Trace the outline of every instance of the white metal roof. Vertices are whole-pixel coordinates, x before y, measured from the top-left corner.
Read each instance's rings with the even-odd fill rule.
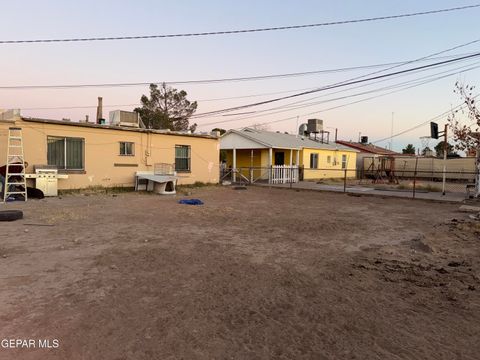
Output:
[[[310,148],[328,150],[338,150],[356,152],[358,151],[334,142],[328,143],[323,143],[311,139],[305,136],[260,130],[250,128],[246,128],[241,130],[230,130],[220,138],[220,149],[265,148],[274,148],[295,149]],[[238,138],[239,136],[248,141],[242,141]]]

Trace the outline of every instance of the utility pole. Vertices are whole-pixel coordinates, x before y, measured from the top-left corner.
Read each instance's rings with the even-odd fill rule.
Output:
[[[446,165],[448,148],[447,139],[447,132],[448,126],[449,125],[445,124],[444,131],[444,144],[443,149],[444,153],[443,162],[443,179],[442,190],[442,194],[445,195],[446,191]]]

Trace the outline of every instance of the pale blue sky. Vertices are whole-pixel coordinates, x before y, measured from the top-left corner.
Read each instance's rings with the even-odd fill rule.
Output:
[[[474,29],[480,14],[480,8],[450,13],[369,23],[275,32],[205,37],[76,43],[0,45],[0,86],[125,82],[167,81],[246,76],[307,71],[408,60],[418,58],[480,37]],[[1,1],[0,37],[5,40],[18,39],[85,37],[199,32],[312,23],[405,13],[474,4],[474,1],[445,0],[427,1],[382,1],[376,0],[320,1],[82,1]],[[394,113],[394,132],[413,126],[445,111],[460,102],[452,92],[457,75],[427,85],[339,109],[319,113],[326,126],[339,128],[340,139],[357,139],[359,131],[373,140],[390,136],[392,111]],[[374,70],[361,70],[349,72],[263,81],[183,86],[191,100],[199,100],[198,113],[267,99],[275,96],[213,101],[204,100],[323,86],[367,73]],[[135,104],[148,87],[123,88],[97,88],[62,90],[0,90],[0,108],[33,108],[96,105],[96,96],[103,96],[105,104]],[[213,126],[201,126],[216,121],[233,120],[218,127],[233,128],[298,116],[301,122],[309,118],[305,114],[360,99],[361,97],[260,117],[234,121],[235,117],[202,118],[197,120],[201,130],[210,130]],[[41,117],[81,119],[88,113],[92,119],[96,110],[92,109],[22,110],[23,115]],[[336,97],[412,79],[469,64],[479,60],[467,62],[331,96]],[[399,150],[409,141],[419,146],[419,136],[428,134],[428,126],[394,139],[394,148]],[[270,130],[295,131],[297,120],[271,123]],[[474,70],[459,77],[472,84],[480,84],[480,70]],[[479,51],[480,44],[455,51],[451,54]],[[263,107],[275,107],[288,101]]]

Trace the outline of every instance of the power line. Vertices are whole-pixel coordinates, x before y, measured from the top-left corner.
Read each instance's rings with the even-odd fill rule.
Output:
[[[349,83],[360,79],[364,79],[365,77],[374,75],[406,65],[416,62],[422,61],[447,52],[464,47],[471,45],[480,41],[480,38],[472,41],[451,47],[435,53],[431,54],[412,60],[406,61],[406,62],[394,65],[386,69],[376,71],[360,76],[355,77],[347,80],[329,85],[329,87],[338,86],[338,87],[343,86]],[[201,116],[201,114],[197,114],[194,116]],[[213,112],[208,112],[211,113]]]
[[[333,84],[312,90],[298,93],[291,95],[276,98],[254,103],[208,112],[194,115],[192,118],[204,117],[226,112],[234,111],[256,106],[267,104],[301,96],[351,85],[370,81],[394,76],[400,74],[408,73],[451,63],[473,58],[480,56],[480,52],[469,55],[439,62],[398,71],[376,76],[357,80]]]
[[[446,71],[399,83],[358,93],[311,103],[306,103],[302,105],[294,106],[288,104],[279,107],[258,111],[260,112],[264,112],[278,109],[287,108],[287,109],[254,116],[242,117],[228,120],[218,121],[211,123],[203,124],[199,124],[199,126],[205,126],[222,123],[236,121],[265,116],[296,110],[300,108],[308,107],[335,101],[346,99],[380,91],[383,91],[402,87],[402,89],[373,97],[360,100],[364,101],[379,97],[418,86],[450,76],[478,68],[477,66],[453,73],[449,73],[451,70]],[[71,106],[28,108],[21,108],[21,110],[52,110],[75,109],[85,109],[96,108],[98,105],[89,105],[85,106]],[[127,106],[132,107],[142,105],[138,103],[132,104],[118,104],[104,105],[104,108],[108,108],[123,107]],[[342,90],[327,95],[332,95],[344,91],[349,91],[358,87]],[[454,70],[459,70],[471,66],[470,64],[453,69]],[[247,112],[249,113],[235,114],[231,114],[232,116],[249,114],[258,112]],[[422,80],[431,78],[435,76],[432,80],[420,81]],[[450,74],[443,76],[437,76],[446,73]],[[349,105],[352,103],[346,104],[341,106],[341,107]],[[332,108],[320,111],[325,111],[333,109]],[[404,86],[412,84],[413,82],[413,86]],[[309,99],[311,100],[319,97]]]
[[[342,84],[346,82],[364,78],[368,76],[374,75],[380,73],[399,67],[410,64],[411,63],[424,61],[428,59],[451,58],[452,55],[444,57],[435,57],[435,56],[477,43],[480,42],[480,38],[472,41],[451,47],[438,52],[415,59],[402,62],[391,63],[392,66],[385,69],[373,72],[361,76],[355,77],[332,85]],[[362,84],[362,85],[354,87],[350,89],[343,89],[332,93],[329,95],[333,94],[351,90],[352,89],[368,86],[370,84]],[[326,95],[325,94],[311,98],[298,101],[290,104],[300,103],[315,99]],[[460,54],[452,56],[459,56],[468,55],[470,54]],[[386,80],[380,80],[376,82],[382,82]],[[260,112],[269,111],[267,110],[261,110]],[[285,106],[281,106],[276,108],[281,108]],[[198,114],[194,116],[198,116],[202,114]],[[304,90],[310,90],[309,88]],[[314,87],[310,89],[315,89]],[[225,114],[221,116],[226,116]]]
[[[406,85],[443,74],[451,72],[452,70],[447,70],[445,71],[395,84],[350,95],[314,102],[306,102],[308,101],[320,98],[325,96],[348,91],[359,88],[372,85],[372,84],[387,81],[390,79],[384,79],[368,84],[364,84],[350,88],[337,91],[331,93],[302,100],[267,109],[265,109],[251,112],[257,114],[279,109],[288,109],[265,114],[246,117],[235,119],[238,120],[242,120],[248,118],[258,117],[270,115],[301,108],[348,98],[362,95],[378,91],[389,90],[389,89]],[[455,72],[445,76],[435,78],[426,82],[434,81],[446,77],[475,69],[478,67],[469,68],[473,64],[469,64],[458,67],[453,70],[458,70],[467,68],[466,70]],[[215,115],[213,116],[241,115],[237,113],[238,114],[231,114]],[[477,64],[478,62],[473,63]]]
[[[463,44],[457,45],[441,51],[412,60],[409,60],[404,62],[394,64],[386,69],[376,71],[363,75],[359,76],[333,84],[330,86],[336,85],[340,85],[352,81],[364,78],[368,76],[374,75],[406,65],[416,62],[424,61],[430,58],[431,60],[434,56],[438,55],[467,46],[474,44],[480,41],[480,38]],[[295,102],[296,103],[301,103],[309,100],[307,99],[303,100]],[[368,86],[368,84],[364,84],[353,88],[357,88],[365,86]],[[344,89],[339,91],[333,92],[336,93],[344,91],[349,91]],[[318,96],[310,99],[311,100],[322,96]],[[386,80],[381,80],[377,82],[385,81]]]
[[[349,106],[355,104],[367,101],[402,91],[419,86],[434,81],[463,72],[479,68],[479,66],[475,66],[465,70],[458,72],[437,77],[433,79],[428,80],[418,83],[418,78],[413,85],[406,86],[404,85],[399,89],[391,91],[386,93],[373,96],[339,105],[300,115],[302,117],[313,115]],[[253,117],[248,117],[212,122],[205,124],[199,124],[200,127],[208,126],[229,122],[259,117],[260,116]],[[261,123],[258,125],[266,125],[285,121],[295,119],[297,119],[298,115],[289,117]],[[353,97],[363,94],[361,93],[359,94],[353,94],[353,95],[344,97],[344,98]],[[270,113],[264,115],[271,115],[282,112],[281,111]],[[426,123],[421,123],[418,127],[425,124]],[[378,142],[386,140],[384,138]],[[331,100],[334,101],[339,99],[339,98]],[[398,84],[392,87],[398,87]],[[388,136],[387,140],[391,138]],[[373,92],[374,90],[369,91]]]
[[[164,83],[168,85],[195,85],[230,82],[256,81],[305,76],[310,76],[314,75],[335,73],[374,68],[389,66],[397,67],[414,62],[425,61],[429,58],[432,59],[448,59],[460,56],[469,55],[473,52],[446,56],[433,57],[433,56],[476,43],[480,41],[479,39],[433,54],[430,56],[419,59],[398,62],[364,65],[340,68],[326,69],[300,72],[239,77],[212,79],[208,79],[171,81],[141,82],[99,83],[87,84],[68,84],[46,85],[8,85],[0,86],[0,90],[24,90],[47,89],[93,88],[96,87],[123,87],[146,86],[153,84],[160,84]],[[297,91],[291,90],[289,91],[268,93],[259,95],[269,95]],[[208,101],[229,99],[242,98],[240,97],[212,99],[201,100]],[[258,95],[247,95],[242,97],[253,97]],[[313,87],[307,89],[316,89]],[[382,70],[385,71],[392,68]],[[305,89],[297,89],[301,91]]]
[[[246,95],[217,98],[198,99],[197,102],[206,102],[228,100],[247,98],[258,97],[281,94],[317,89],[319,87],[311,87],[307,88],[304,88],[280,91],[275,92],[261,93]],[[58,110],[81,109],[97,108],[97,104],[93,104],[91,105],[71,105],[47,107],[33,107],[11,106],[6,106],[10,108],[18,108],[22,110]],[[371,84],[364,84],[348,89],[343,89],[333,92],[330,94],[325,94],[296,102],[294,103],[299,103],[342,92],[349,91],[353,89],[369,86]],[[414,60],[408,60],[410,61],[386,63],[376,65],[356,66],[347,69],[353,69],[368,68],[380,66],[386,66],[409,63]],[[141,103],[131,103],[127,104],[111,104],[103,105],[104,108],[125,107],[134,107],[141,106]],[[448,59],[459,56],[468,55],[474,53],[467,53],[465,54],[460,54],[436,57],[432,57],[429,59]],[[377,82],[382,82],[387,80],[380,80]],[[424,60],[418,60],[423,62],[426,58],[422,58]],[[262,110],[258,112],[268,111],[266,110]],[[281,108],[285,106],[281,106],[276,108]],[[236,114],[231,114],[229,115],[233,116]]]
[[[378,67],[383,66],[393,66],[386,69],[384,69],[378,72],[369,73],[362,76],[347,80],[348,81],[353,80],[364,77],[381,72],[385,71],[390,70],[398,66],[403,66],[415,62],[420,62],[428,60],[442,59],[446,59],[461,56],[473,54],[474,53],[466,53],[446,56],[442,56],[434,57],[437,55],[447,52],[476,43],[480,42],[480,39],[477,39],[436,53],[416,59],[398,62],[387,63],[374,65],[359,66],[347,68],[342,69],[345,70],[362,69]],[[198,100],[198,102],[226,100],[256,97],[280,94],[293,92],[300,91],[312,90],[318,87],[311,87],[302,89],[282,91],[269,93],[264,93],[248,95],[232,97],[219,98]],[[333,93],[343,92],[349,90],[341,90]],[[324,73],[330,70],[323,70]],[[335,72],[335,70],[333,69],[329,71]],[[367,85],[362,85],[358,87],[366,86]],[[308,100],[303,100],[300,102],[307,101]]]
[[[290,109],[278,111],[256,116],[250,116],[242,118],[212,122],[213,123],[202,124],[199,126],[206,126],[214,124],[223,123],[234,121],[238,121],[250,118],[276,114],[282,112],[295,110],[300,108],[314,106],[320,104],[358,96],[374,92],[386,90],[407,85],[414,83],[414,85],[395,91],[385,94],[364,99],[343,105],[327,109],[322,111],[330,110],[368,100],[400,91],[444,78],[453,75],[478,68],[478,65],[467,69],[442,76],[438,76],[430,80],[427,80],[419,83],[420,80],[427,79],[437,75],[443,74],[449,72],[446,71],[431,75],[388,86],[377,89],[374,89],[363,92],[327,100],[295,106],[296,107],[291,106],[293,104],[281,106],[276,108],[261,110],[261,112],[284,108],[289,106],[293,108]],[[63,107],[28,108],[25,108],[21,110],[53,109],[85,108],[94,108],[97,106],[91,105],[93,106]],[[135,106],[140,104],[118,104],[116,105],[105,105],[104,107]],[[471,65],[466,65],[453,70],[462,69]],[[314,114],[319,112],[314,112],[306,115]],[[333,93],[338,93],[338,91]]]
[[[366,18],[335,21],[319,23],[272,27],[234,30],[189,33],[131,36],[103,37],[77,38],[47,39],[13,40],[0,40],[0,44],[14,44],[37,43],[81,42],[102,41],[125,40],[153,39],[166,38],[191,37],[234,34],[266,32],[284,30],[312,28],[328,26],[360,23],[378,21],[411,17],[443,13],[471,9],[480,7],[480,4],[474,4],[465,6],[417,12]]]
[[[413,60],[410,60],[406,62],[401,62],[391,63],[387,65],[394,64],[394,66],[390,68],[383,70],[378,71],[358,77],[349,80],[353,80],[363,78],[369,75],[378,73],[414,62],[423,61],[429,58],[434,59],[433,56],[437,55],[456,49],[467,46],[480,41],[480,39],[472,41],[459,45],[453,47],[436,53]],[[97,105],[92,105],[90,106],[76,106],[54,107],[30,108],[25,108],[22,110],[29,110],[58,109],[63,109],[86,108],[93,108]],[[105,107],[137,106],[141,104],[118,104],[116,105],[105,105]],[[471,55],[476,57],[477,53],[470,53],[470,54],[463,56],[459,58],[454,58],[453,61],[461,60],[461,58],[469,58]],[[313,98],[307,99],[292,103],[291,104],[300,103],[317,98],[322,96],[318,96]],[[341,82],[332,85],[348,85],[348,80]],[[266,94],[248,95],[243,97],[248,97],[268,95],[268,93]],[[427,68],[430,66],[436,66],[441,63],[427,65],[423,68]],[[337,91],[331,94],[345,91],[352,90],[350,89],[343,90]],[[276,92],[281,93],[296,91],[297,90],[290,90],[288,91]],[[356,88],[366,86],[369,84],[364,84],[353,88]],[[451,56],[445,56],[436,58],[451,58]],[[451,62],[448,61],[445,62],[440,62],[444,64],[443,66]],[[268,111],[269,109],[258,111],[261,112]],[[305,106],[311,106],[316,104],[309,104]],[[347,69],[359,68],[360,67],[353,67]],[[216,100],[214,99],[206,99],[205,101],[212,100]],[[378,66],[376,65],[369,65],[366,67],[374,66]],[[282,108],[286,106],[281,106],[276,108]],[[202,115],[203,114],[198,114],[193,117]],[[379,83],[386,80],[380,80]],[[313,88],[314,90],[318,90],[318,88]],[[303,107],[302,105],[297,108]],[[237,120],[242,120],[240,119],[234,119]],[[369,80],[368,78],[364,80]],[[275,94],[274,92],[270,94]],[[234,96],[230,98],[235,98]],[[236,98],[241,98],[240,96]],[[223,99],[228,99],[227,97]],[[279,111],[278,113],[283,111]],[[304,89],[297,89],[302,90]],[[328,102],[329,100],[325,101]]]
[[[466,104],[462,103],[453,108],[438,115],[428,120],[418,124],[412,127],[395,134],[386,138],[381,139],[373,142],[371,143],[373,144],[381,142],[388,140],[393,137],[397,137],[404,134],[417,129],[431,122],[439,119],[449,114],[454,110],[463,108]],[[480,94],[479,94],[475,96],[474,95],[473,99],[479,98]]]
[[[13,108],[19,108],[22,110],[58,110],[79,109],[84,109],[97,108],[98,105],[84,105],[82,106],[69,106],[47,107],[32,107],[28,108],[18,107],[10,107]],[[139,106],[143,104],[137,103],[133,104],[121,104],[103,105],[103,108],[127,107],[130,107]]]

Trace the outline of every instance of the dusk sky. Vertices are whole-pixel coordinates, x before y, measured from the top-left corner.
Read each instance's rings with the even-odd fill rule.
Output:
[[[474,29],[480,15],[480,8],[446,13],[363,23],[257,33],[178,38],[65,43],[0,44],[0,86],[79,84],[179,81],[257,76],[342,68],[414,60],[480,38]],[[427,1],[381,1],[377,0],[321,1],[84,1],[1,1],[0,40],[14,40],[108,36],[127,36],[232,30],[316,23],[409,13],[476,4],[472,1],[447,0]],[[270,130],[295,132],[298,124],[310,118],[322,118],[327,131],[338,129],[340,139],[357,140],[360,132],[374,141],[391,136],[392,113],[395,134],[432,118],[459,104],[461,100],[453,92],[455,82],[459,80],[480,86],[480,69],[457,73],[480,64],[479,58],[466,61],[390,79],[356,89],[350,87],[337,94],[333,90],[248,109],[241,112],[256,111],[284,106],[302,100],[313,99],[305,102],[316,102],[389,86],[438,74],[451,76],[403,91],[335,109],[330,108],[388,92],[392,89],[300,108],[281,108],[264,113],[209,117],[192,120],[198,123],[200,131],[208,131],[215,127],[239,128],[253,124],[266,123]],[[116,109],[133,110],[142,95],[149,92],[146,86],[70,89],[0,89],[0,108],[20,108],[24,116],[58,119],[69,118],[73,121],[95,116],[97,96],[103,96],[105,106],[104,113]],[[187,91],[189,100],[199,102],[197,114],[265,100],[343,81],[383,69],[379,67],[349,71],[267,80],[174,86]],[[408,142],[420,147],[419,137],[430,133],[426,125],[416,130],[395,138],[393,144],[394,150],[401,150]],[[480,42],[440,55],[447,56],[478,52],[480,48]],[[424,65],[429,62],[416,62],[391,71]],[[377,144],[388,147],[389,139]],[[445,117],[437,120],[441,127],[445,122]],[[430,148],[437,143],[431,140]]]

